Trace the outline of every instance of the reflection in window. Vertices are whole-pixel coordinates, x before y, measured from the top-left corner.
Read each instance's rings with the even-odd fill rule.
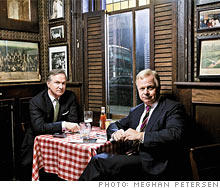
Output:
[[[126,114],[130,108],[133,104],[132,102],[133,94],[133,86],[132,81],[133,83],[132,62],[132,44],[133,46],[132,40],[133,36],[132,17],[132,13],[132,12],[115,15],[109,16],[108,29],[109,27],[109,55],[108,68],[109,72],[108,77],[109,82],[108,86],[108,102],[110,113]]]
[[[82,0],[82,13],[86,13],[89,12],[89,1],[87,0]]]
[[[145,10],[140,10],[135,12],[136,14],[136,56],[136,74],[142,70],[148,68],[150,68],[150,36],[149,31],[150,33],[149,20],[149,9],[143,9]],[[137,93],[137,104],[139,104],[141,102]],[[146,18],[147,19],[142,19],[142,18]]]
[[[142,70],[150,67],[150,41],[149,34],[150,30],[149,25],[149,19],[146,19],[150,17],[149,16],[149,9],[146,9],[142,10],[136,11],[136,74]],[[141,19],[143,18],[147,18],[145,19]]]
[[[137,88],[133,88],[133,83],[135,82],[134,77],[140,70],[150,67],[150,57],[149,20],[149,9],[145,9],[141,10],[134,11],[135,17],[135,22],[133,25],[133,17],[132,12],[121,13],[121,14],[110,15],[108,21],[108,89],[107,103],[109,107],[109,111],[111,114],[126,115],[132,106],[135,105],[133,102],[139,103],[139,98],[133,95],[133,90]],[[136,44],[136,52],[137,53],[133,53],[133,44]],[[134,30],[136,34],[134,42],[133,40],[133,36]],[[136,67],[136,71],[134,73],[133,70],[134,65]],[[133,59],[136,59],[136,64],[134,64]],[[135,57],[131,55],[136,54]],[[134,24],[135,28],[132,28]]]
[[[98,10],[99,10],[99,7],[101,10],[105,10],[106,8],[106,2],[108,2],[108,0],[97,0],[99,1],[95,0],[82,0],[81,3],[82,9],[82,13],[92,12]]]

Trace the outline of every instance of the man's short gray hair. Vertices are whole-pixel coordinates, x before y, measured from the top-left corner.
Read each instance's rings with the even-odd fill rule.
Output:
[[[60,74],[64,74],[66,78],[66,74],[64,70],[62,69],[53,69],[48,73],[46,81],[49,82],[51,81],[51,76],[54,76]]]

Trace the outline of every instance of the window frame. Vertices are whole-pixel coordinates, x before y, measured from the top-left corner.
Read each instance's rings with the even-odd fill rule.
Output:
[[[152,4],[150,1],[150,4],[138,7],[136,7],[120,10],[109,12],[106,11],[107,18],[108,16],[120,14],[128,12],[132,12],[133,30],[133,43],[132,50],[133,48],[132,55],[132,63],[133,89],[133,98],[132,100],[133,106],[137,106],[137,97],[136,78],[136,29],[135,16],[135,12],[140,10],[149,9],[149,20],[151,20],[152,10]],[[109,70],[108,64],[109,58],[107,54],[106,57],[106,61],[105,59],[106,65],[105,64],[106,70],[106,93],[106,104],[107,104],[108,96],[108,86],[109,82],[108,78]],[[111,114],[112,119],[119,119],[125,117],[125,115],[117,114]],[[151,38],[152,29],[150,26],[150,33],[149,31],[150,37],[150,60],[151,60],[152,57],[151,52],[152,45]],[[108,30],[106,29],[106,49],[108,49]],[[152,61],[150,61],[150,67],[151,68],[153,68],[154,67]],[[110,53],[107,51],[106,51],[107,52],[106,54]],[[107,27],[107,21],[106,23],[106,27]],[[149,21],[150,23],[151,26],[151,21]],[[108,106],[109,109],[109,106],[107,105],[105,106]]]

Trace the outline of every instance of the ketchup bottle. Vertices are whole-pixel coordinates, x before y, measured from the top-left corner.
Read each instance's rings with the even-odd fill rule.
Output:
[[[101,129],[105,129],[106,125],[105,127],[106,119],[105,107],[101,107],[100,121],[100,127]]]

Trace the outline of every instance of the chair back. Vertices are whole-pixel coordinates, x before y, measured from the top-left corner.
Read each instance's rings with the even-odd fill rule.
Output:
[[[200,180],[205,181],[219,181],[220,179],[220,144],[211,144],[213,145],[208,145],[197,147],[191,148],[190,151],[190,159],[192,170],[193,175],[193,179],[196,181]]]

